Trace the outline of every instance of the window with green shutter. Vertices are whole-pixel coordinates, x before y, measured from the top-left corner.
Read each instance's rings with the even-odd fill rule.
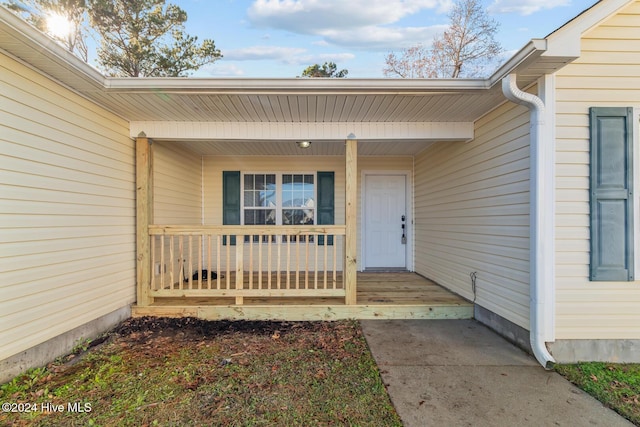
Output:
[[[633,202],[633,112],[632,108],[608,107],[592,107],[590,111],[590,218],[591,254],[590,275],[591,281],[634,281]]]
[[[242,175],[240,171],[223,171],[223,225],[257,224],[278,225],[312,224],[333,225],[335,220],[335,197],[334,172],[317,172],[316,177],[312,174],[293,173],[275,174],[254,174],[250,173]],[[333,245],[333,236],[328,236],[327,244]],[[324,236],[319,236],[319,244],[324,246]],[[231,245],[235,244],[235,237],[231,237]],[[240,185],[243,178],[244,185]],[[226,244],[226,239],[222,242]]]

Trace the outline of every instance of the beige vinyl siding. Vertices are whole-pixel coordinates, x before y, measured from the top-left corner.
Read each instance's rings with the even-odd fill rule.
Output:
[[[598,106],[640,107],[640,32],[637,27],[640,20],[640,1],[636,1],[617,14],[582,36],[582,57],[560,71],[556,77],[557,96],[556,223],[556,339],[640,339],[640,282],[589,282],[590,247],[589,218],[589,107]],[[640,135],[635,135],[636,159],[640,148]],[[636,227],[640,227],[639,216],[635,211]],[[640,165],[636,162],[636,174]]]
[[[153,153],[153,223],[169,225],[202,225],[202,157],[184,148],[168,142],[153,142]],[[176,255],[170,260],[170,240],[165,238],[165,259],[161,260],[161,240],[157,238],[154,242],[155,255],[153,270],[155,280],[159,280],[161,268],[168,272],[172,269],[169,263],[173,263],[173,271],[180,271],[180,258]],[[190,246],[186,238],[183,242],[186,259],[191,247],[191,254],[197,254],[199,249],[198,241],[193,239]],[[178,254],[180,241],[174,239],[174,254]],[[197,271],[197,263],[194,256],[194,261],[191,271]],[[170,284],[170,275],[165,275],[165,285]]]
[[[202,224],[202,157],[186,149],[163,142],[154,142],[153,147],[153,176],[154,198],[154,224],[176,224],[187,225]]]
[[[135,154],[127,123],[8,57],[0,53],[0,195],[0,361],[134,302],[135,293]]]
[[[443,142],[432,145],[415,158],[415,268],[417,272],[473,301],[470,273],[477,272],[476,303],[525,328],[529,328],[529,115],[528,109],[508,103],[503,105],[478,121],[475,128],[475,139],[468,143]]]

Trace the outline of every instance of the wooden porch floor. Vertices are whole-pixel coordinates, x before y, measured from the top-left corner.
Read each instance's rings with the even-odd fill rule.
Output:
[[[414,273],[404,272],[381,273],[359,272],[357,276],[357,304],[346,306],[343,298],[309,298],[297,297],[279,298],[245,297],[243,305],[235,305],[234,298],[214,298],[202,297],[172,298],[168,297],[156,298],[153,304],[147,307],[133,306],[133,316],[144,316],[195,317],[214,320],[225,319],[266,320],[332,320],[353,318],[360,319],[456,319],[473,317],[473,304],[429,280]]]

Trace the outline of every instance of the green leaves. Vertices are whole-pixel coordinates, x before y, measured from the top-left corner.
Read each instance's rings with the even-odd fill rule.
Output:
[[[325,62],[322,66],[315,64],[306,68],[302,73],[302,77],[314,77],[335,78],[343,78],[347,76],[348,70],[344,69],[337,72],[337,65],[333,62]]]
[[[106,73],[113,76],[130,77],[173,77],[184,76],[206,64],[214,62],[222,56],[212,40],[206,39],[199,45],[196,37],[184,33],[184,24],[188,18],[186,12],[176,5],[170,4],[166,5],[164,0],[147,0],[133,1],[119,0],[89,0],[89,13],[93,27],[101,35],[101,43],[98,53],[98,59]]]

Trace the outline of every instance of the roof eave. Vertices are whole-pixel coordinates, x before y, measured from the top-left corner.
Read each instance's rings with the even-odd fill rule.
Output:
[[[321,93],[325,94],[332,93],[342,94],[357,93],[401,93],[405,94],[431,92],[454,92],[480,90],[488,89],[487,81],[483,79],[414,79],[366,78],[333,79],[309,78],[191,78],[146,78],[142,79],[120,78],[107,78],[106,87],[109,92],[146,92],[160,88],[169,93],[204,93],[208,94],[227,93],[243,94],[280,93],[289,93],[304,94]]]
[[[66,49],[53,39],[40,31],[4,7],[0,5],[0,37],[13,39],[16,43],[1,47],[0,49],[10,56],[19,60],[42,73],[47,75],[61,83],[68,88],[80,91],[91,88],[97,89],[105,87],[105,77],[97,70]],[[33,58],[39,58],[38,64],[34,64]],[[77,83],[82,83],[82,87],[78,87]]]

